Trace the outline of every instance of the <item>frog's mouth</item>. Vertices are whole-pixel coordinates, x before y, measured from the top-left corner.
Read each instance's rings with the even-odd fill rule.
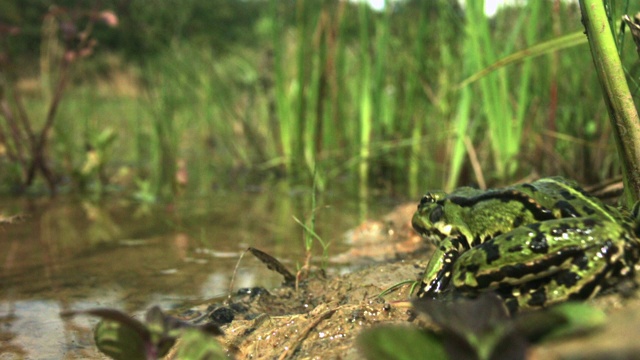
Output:
[[[442,221],[434,223],[427,223],[422,217],[415,214],[412,219],[412,227],[420,234],[426,237],[433,236],[443,237],[447,237],[451,235],[453,231],[453,226]]]
[[[435,225],[438,232],[444,236],[450,236],[452,232],[453,228],[454,227],[450,224],[446,224],[442,222],[443,223],[437,224],[433,224]]]

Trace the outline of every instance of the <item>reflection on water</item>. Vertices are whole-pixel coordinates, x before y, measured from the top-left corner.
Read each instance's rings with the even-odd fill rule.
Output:
[[[97,357],[90,330],[96,320],[79,317],[71,322],[62,322],[57,314],[63,310],[97,307],[115,307],[137,315],[154,303],[168,309],[190,300],[196,301],[222,295],[228,291],[230,278],[240,253],[249,246],[260,248],[287,262],[292,270],[303,259],[302,230],[292,219],[293,214],[302,219],[309,214],[310,193],[296,193],[275,190],[262,193],[219,194],[205,199],[182,199],[171,205],[143,206],[123,200],[93,202],[69,199],[3,199],[0,205],[0,215],[25,214],[26,218],[20,223],[0,226],[0,353],[3,359],[21,358],[46,359]],[[318,202],[330,206],[317,212],[317,232],[331,241],[331,253],[341,252],[340,235],[359,222],[356,200],[350,201],[348,197],[327,195]],[[244,256],[233,288],[260,286],[271,287],[279,285],[281,279],[250,256]],[[316,245],[317,255],[322,252]]]

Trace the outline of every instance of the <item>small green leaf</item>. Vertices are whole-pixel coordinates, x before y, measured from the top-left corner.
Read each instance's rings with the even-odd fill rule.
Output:
[[[183,360],[200,360],[205,359],[209,360],[222,359],[228,359],[228,356],[222,346],[209,334],[192,329],[191,329],[184,332],[179,343],[177,353],[177,358]]]
[[[544,341],[562,337],[578,335],[591,331],[605,324],[606,318],[606,314],[602,311],[586,304],[578,302],[566,302],[542,311],[521,314],[516,320],[516,327],[531,341]]]
[[[146,312],[145,316],[146,326],[151,335],[152,342],[156,342],[160,337],[164,335],[166,331],[165,324],[165,316],[161,310],[158,306],[153,306]]]
[[[459,299],[454,302],[433,300],[425,298],[420,298],[416,299],[412,302],[415,310],[419,312],[428,314],[435,323],[444,328],[448,329],[464,336],[468,334],[481,334],[495,332],[495,328],[501,328],[508,324],[509,318],[507,311],[502,301],[497,295],[490,293],[486,293],[481,295],[478,299]]]
[[[180,335],[187,329],[193,329],[210,337],[223,334],[222,330],[215,324],[193,325],[171,316],[166,315],[157,305],[146,311],[146,325],[124,313],[114,309],[104,308],[99,308],[80,311],[66,311],[61,313],[62,318],[69,318],[79,314],[93,315],[102,318],[94,332],[94,337],[99,350],[116,360],[123,359],[155,359],[165,356],[173,346]]]
[[[394,360],[407,360],[420,359],[443,360],[448,359],[446,352],[442,343],[438,336],[431,332],[427,332],[414,328],[403,326],[384,326],[367,330],[361,333],[357,340],[357,346],[366,359],[371,360],[385,359]]]
[[[110,357],[116,360],[146,360],[145,345],[145,341],[136,330],[122,323],[110,320],[101,320],[98,324],[94,332],[94,340],[99,350]]]
[[[524,359],[526,354],[526,342],[524,338],[514,327],[503,303],[497,295],[489,293],[484,293],[476,300],[462,299],[451,302],[447,302],[425,299],[419,299],[412,301],[415,311],[428,314],[434,322],[442,328],[441,339],[444,347],[451,359]]]

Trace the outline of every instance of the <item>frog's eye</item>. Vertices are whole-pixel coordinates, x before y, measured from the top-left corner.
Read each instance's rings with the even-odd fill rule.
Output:
[[[437,205],[431,212],[429,215],[429,220],[431,223],[435,223],[441,220],[444,214],[443,208],[441,205]]]
[[[446,195],[443,191],[437,190],[435,191],[430,191],[428,192],[422,197],[420,202],[420,206],[427,204],[435,203],[440,200],[447,196]]]
[[[433,203],[437,200],[429,193],[426,193],[421,199],[419,206],[423,206],[426,204]]]

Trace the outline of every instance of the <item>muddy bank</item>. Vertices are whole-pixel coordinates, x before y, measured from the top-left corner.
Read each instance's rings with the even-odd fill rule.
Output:
[[[410,323],[411,311],[403,302],[409,298],[409,287],[405,286],[381,299],[378,294],[400,281],[418,278],[429,256],[428,247],[416,239],[406,222],[392,219],[408,219],[407,212],[413,210],[415,206],[399,208],[380,222],[368,222],[352,232],[354,246],[352,250],[335,258],[343,260],[351,258],[354,263],[363,263],[366,258],[380,261],[348,274],[325,277],[319,272],[314,274],[297,289],[286,287],[264,291],[257,289],[237,299],[229,306],[231,322],[223,326],[225,334],[221,341],[237,359],[302,359],[311,358],[334,359],[362,359],[355,343],[358,334],[364,329],[383,324],[403,324],[409,326],[431,326],[429,318],[421,317]],[[529,359],[570,359],[637,358],[640,346],[636,339],[640,332],[640,302],[638,293],[635,289],[624,296],[618,293],[603,295],[588,302],[608,313],[607,324],[600,329],[585,335],[529,347]],[[192,309],[193,313],[204,314],[224,313],[219,305],[204,304]]]

